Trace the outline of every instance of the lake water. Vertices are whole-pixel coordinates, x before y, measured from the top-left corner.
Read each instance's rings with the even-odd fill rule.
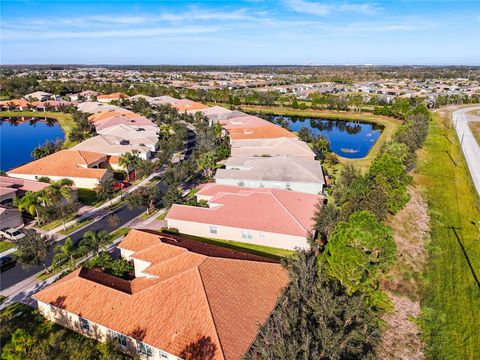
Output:
[[[42,117],[28,118],[11,117],[7,118],[0,118],[0,170],[6,171],[31,161],[33,160],[31,153],[33,149],[42,144],[47,140],[53,141],[57,139],[64,139],[64,133],[58,123],[54,119]]]
[[[310,128],[314,134],[321,134],[329,139],[331,151],[345,158],[362,158],[366,156],[381,134],[383,127],[377,125],[372,123],[364,122],[358,122],[333,120],[318,118],[310,118],[283,116],[268,115],[263,117],[268,120],[274,122],[281,118],[285,119],[289,125],[289,130],[297,132],[303,127]]]

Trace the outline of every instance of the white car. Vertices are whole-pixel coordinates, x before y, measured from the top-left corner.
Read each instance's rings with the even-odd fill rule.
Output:
[[[17,229],[13,228],[5,228],[0,230],[0,235],[5,238],[11,240],[18,240],[26,236],[25,235],[25,234],[21,232]]]

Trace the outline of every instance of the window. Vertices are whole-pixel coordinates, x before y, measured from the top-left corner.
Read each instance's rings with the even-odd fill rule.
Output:
[[[137,341],[137,346],[138,352],[142,355],[147,357],[151,357],[152,355],[152,348],[144,343],[139,341]]]
[[[169,358],[168,354],[165,353],[161,351],[159,351],[160,357],[162,359],[167,359]]]
[[[84,330],[88,331],[90,330],[90,326],[89,321],[83,318],[80,318],[81,328]]]
[[[210,234],[216,234],[218,233],[217,226],[211,225],[210,226]]]
[[[266,239],[266,234],[262,232],[259,232],[259,238],[262,239]]]
[[[125,347],[127,347],[127,337],[124,335],[117,332],[112,332],[113,338],[115,340],[122,346]]]
[[[253,237],[250,231],[248,230],[246,230],[242,229],[242,238],[247,239],[252,239]]]

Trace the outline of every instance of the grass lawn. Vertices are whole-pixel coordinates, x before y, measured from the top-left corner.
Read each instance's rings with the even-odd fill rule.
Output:
[[[477,122],[469,122],[469,126],[478,144],[480,145],[480,121],[475,121]]]
[[[242,251],[270,258],[279,259],[277,258],[289,256],[294,253],[294,251],[257,245],[234,241],[224,240],[209,238],[200,237],[184,234],[179,234],[180,236],[194,240],[212,244],[217,245],[224,247]]]
[[[12,116],[19,117],[23,116],[30,117],[47,117],[51,118],[56,119],[64,132],[65,136],[64,148],[69,148],[77,144],[68,140],[68,135],[71,133],[75,126],[75,123],[72,118],[70,114],[63,113],[59,112],[43,112],[23,111],[19,112],[15,111],[4,111],[0,113],[0,117]]]
[[[78,222],[71,226],[66,228],[66,230],[61,230],[59,234],[68,235],[81,228],[91,223],[95,219],[91,218],[87,218]]]
[[[97,193],[94,190],[90,189],[83,188],[79,188],[77,192],[78,200],[80,202],[85,205],[91,206],[95,206],[99,204],[102,200],[97,197]]]
[[[11,242],[3,240],[0,240],[0,253],[5,251],[13,247],[15,246],[11,243]]]
[[[372,122],[383,126],[384,128],[381,135],[366,157],[359,159],[349,159],[339,156],[343,164],[351,163],[358,168],[364,170],[368,169],[372,161],[378,154],[383,143],[390,139],[402,123],[401,121],[392,118],[365,113],[342,112],[336,111],[314,110],[303,110],[297,109],[262,106],[243,106],[241,107],[244,111],[251,112],[255,112],[267,114],[291,116],[312,117],[318,117],[336,120],[357,121]]]
[[[441,115],[436,113],[430,127],[430,132],[424,147],[419,153],[416,181],[426,196],[431,218],[431,239],[428,248],[428,260],[424,277],[424,292],[422,298],[422,319],[421,324],[427,345],[427,357],[433,359],[478,359],[480,344],[480,282],[480,242],[478,225],[474,225],[480,218],[480,202],[469,179],[468,169],[460,149],[456,133],[447,121],[442,121]]]

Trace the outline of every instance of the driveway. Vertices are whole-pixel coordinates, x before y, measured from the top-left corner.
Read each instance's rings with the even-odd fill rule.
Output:
[[[480,119],[478,116],[468,115],[466,113],[476,110],[480,110],[480,106],[473,106],[471,107],[457,110],[452,113],[452,120],[456,130],[465,158],[469,168],[470,174],[478,194],[480,195],[480,147],[475,138],[468,124],[469,121]]]

